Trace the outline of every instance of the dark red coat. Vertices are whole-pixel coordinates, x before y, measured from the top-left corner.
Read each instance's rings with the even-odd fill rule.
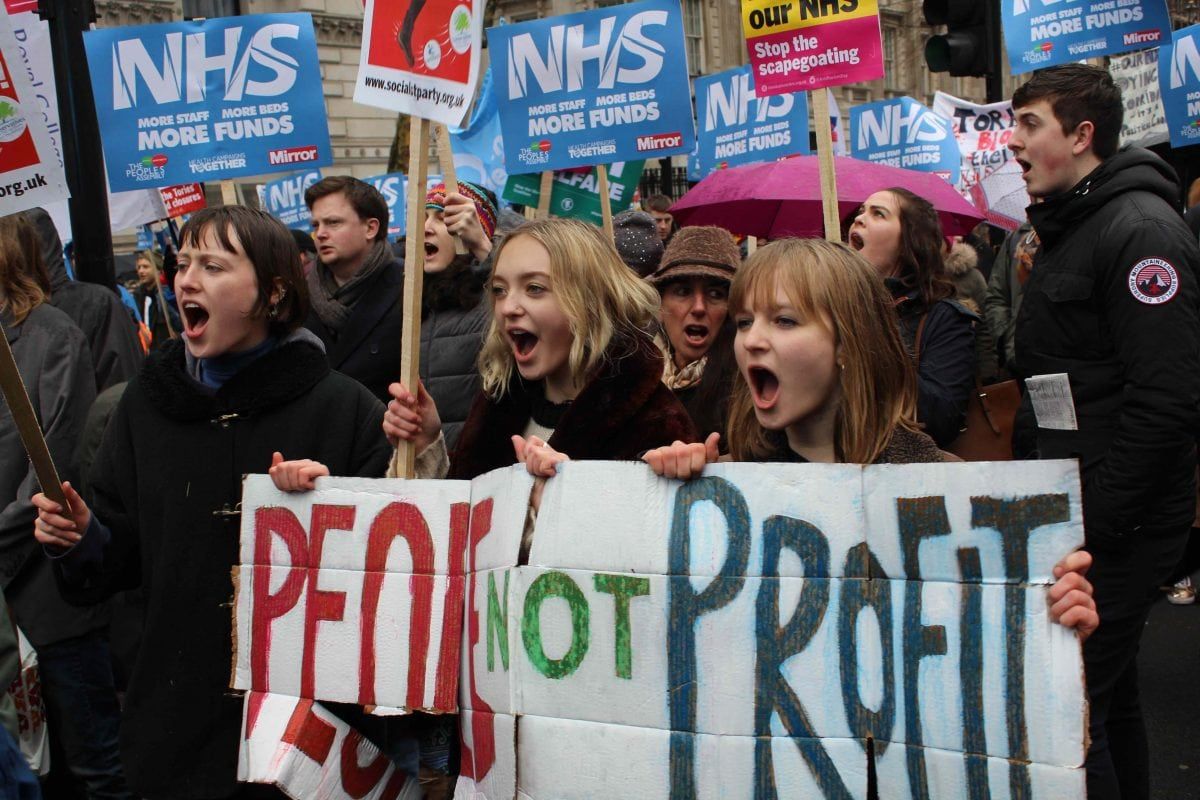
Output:
[[[597,375],[586,385],[563,416],[548,444],[575,460],[637,460],[645,451],[677,441],[691,442],[699,441],[687,411],[662,381],[663,355],[647,336],[634,343],[616,342],[611,346]],[[520,376],[515,374],[506,393],[498,402],[488,399],[482,392],[477,396],[451,458],[450,478],[468,479],[516,462],[510,437],[523,434],[531,415],[531,399]]]

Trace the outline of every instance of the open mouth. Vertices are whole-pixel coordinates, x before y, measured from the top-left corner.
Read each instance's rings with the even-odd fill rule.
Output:
[[[748,371],[748,378],[756,407],[765,410],[771,408],[777,400],[779,392],[779,382],[777,376],[771,371],[762,367],[750,367]]]
[[[1031,168],[1031,164],[1025,160],[1019,159],[1015,159],[1021,168],[1023,174],[1027,174]]]
[[[683,332],[688,343],[693,346],[700,346],[704,344],[707,339],[710,330],[707,326],[696,324],[690,324],[683,327]]]
[[[209,312],[202,306],[194,301],[185,301],[182,306],[185,334],[193,338],[200,335],[205,328],[209,319]]]
[[[860,233],[856,232],[851,232],[848,238],[848,242],[851,247],[856,250],[860,251],[864,248],[865,243]]]
[[[538,336],[521,329],[509,329],[508,335],[518,362],[524,362],[528,360],[538,341]]]
[[[425,251],[425,255],[427,259],[436,256],[440,249],[434,244],[427,241],[424,244]]]

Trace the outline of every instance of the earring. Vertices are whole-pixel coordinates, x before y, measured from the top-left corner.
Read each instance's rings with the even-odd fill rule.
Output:
[[[268,318],[272,320],[276,319],[278,315],[278,303],[270,305],[267,311]]]

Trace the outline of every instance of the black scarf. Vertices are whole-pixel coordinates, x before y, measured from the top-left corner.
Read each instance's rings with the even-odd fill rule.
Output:
[[[374,247],[356,274],[347,282],[339,287],[331,271],[323,264],[318,261],[306,278],[313,310],[324,325],[336,335],[347,320],[354,306],[366,292],[374,279],[393,259],[391,248],[387,240],[375,242]]]

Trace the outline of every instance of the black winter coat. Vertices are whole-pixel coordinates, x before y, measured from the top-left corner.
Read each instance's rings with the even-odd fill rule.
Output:
[[[53,644],[103,628],[108,622],[107,604],[78,608],[67,605],[56,588],[50,562],[32,536],[36,514],[30,499],[40,489],[7,404],[0,400],[0,582],[16,620],[35,647]],[[20,325],[13,325],[9,312],[0,312],[0,317],[15,360],[52,457],[62,480],[74,480],[74,451],[95,393],[90,352],[83,333],[64,312],[44,303],[33,309]]]
[[[401,358],[403,268],[402,261],[394,260],[379,272],[355,305],[340,332],[335,335],[319,318],[315,312],[310,314],[304,325],[322,341],[331,367],[363,384],[382,404],[391,400],[387,390],[389,384],[399,379]]]
[[[612,344],[598,374],[585,386],[558,423],[548,445],[576,460],[636,460],[646,451],[678,441],[693,442],[698,440],[692,421],[672,391],[662,383],[663,355],[647,336],[632,345],[625,343]],[[496,403],[479,392],[451,458],[450,478],[468,479],[516,462],[510,436],[523,434],[531,415],[531,391],[515,372],[507,393]]]
[[[887,278],[886,282],[895,299],[902,337],[910,352],[917,354],[918,389],[917,418],[928,435],[942,448],[953,442],[963,428],[969,396],[975,386],[975,371],[976,359],[973,327],[979,317],[958,302],[950,299],[939,300],[929,309],[922,301],[917,290],[906,290],[895,278]],[[925,319],[920,341],[916,341],[921,319]]]
[[[122,720],[122,757],[130,787],[140,795],[158,798],[218,798],[235,792],[242,699],[229,691],[232,658],[231,569],[237,561],[242,474],[266,472],[275,449],[291,459],[310,458],[326,464],[334,475],[382,476],[391,452],[381,430],[383,408],[359,384],[331,370],[315,342],[290,340],[246,367],[212,395],[185,373],[184,346],[178,339],[151,357],[126,391],[111,422],[92,472],[95,517],[110,528],[112,537],[98,562],[70,564],[73,550],[56,563],[62,589],[75,599],[91,599],[141,584],[147,597],[142,645],[130,679]]]
[[[481,384],[477,360],[492,313],[491,304],[484,291],[489,271],[477,263],[455,263],[443,273],[428,273],[424,276],[419,371],[422,381],[437,407],[448,449],[453,449]]]
[[[1037,447],[1041,458],[1079,458],[1083,472],[1084,520],[1089,544],[1118,544],[1139,527],[1187,527],[1195,514],[1196,433],[1200,422],[1200,295],[1197,288],[1200,248],[1174,206],[1179,195],[1175,172],[1157,156],[1141,148],[1125,148],[1104,162],[1070,191],[1027,209],[1041,242],[1016,321],[1016,365],[1021,376],[1068,373],[1078,421],[1079,431],[1036,429]],[[1027,395],[1020,420],[1033,419]]]

